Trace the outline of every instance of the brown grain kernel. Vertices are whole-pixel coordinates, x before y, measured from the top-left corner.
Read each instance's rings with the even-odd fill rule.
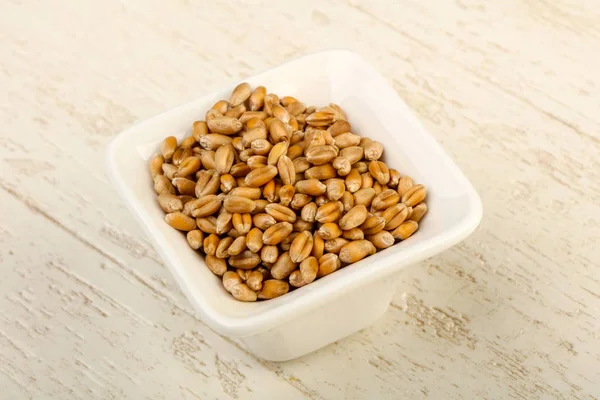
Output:
[[[208,134],[209,132],[208,127],[205,121],[195,121],[192,126],[192,135],[195,139],[198,143],[199,142],[201,137]]]
[[[361,174],[361,189],[370,188],[372,188],[374,183],[374,180],[370,173],[365,173]]]
[[[354,197],[349,191],[345,191],[340,200],[342,202],[343,206],[343,210],[344,212],[348,212],[353,206],[354,208]]]
[[[354,199],[355,205],[363,205],[367,207],[370,206],[373,200],[376,195],[374,189],[370,188],[365,188],[367,189],[361,189],[355,192],[354,195]]]
[[[335,239],[336,238],[341,236],[342,235],[342,231],[340,227],[335,223],[331,222],[327,222],[329,223],[324,223],[317,231],[320,237],[321,237],[325,240]]]
[[[248,130],[243,133],[242,138],[242,143],[244,147],[250,146],[253,141],[258,140],[267,140],[267,133],[266,128],[263,123],[263,126],[258,126],[254,128]]]
[[[362,161],[361,161],[352,165],[352,168],[357,170],[360,174],[366,173],[368,170],[368,164]]]
[[[236,267],[236,271],[235,271],[240,277],[243,282],[245,282],[249,273],[252,271],[248,270],[245,270],[237,268]]]
[[[211,121],[213,119],[217,117],[221,117],[224,115],[215,109],[209,109],[205,114],[205,119],[207,122],[207,123]],[[223,104],[226,102],[222,101],[217,103],[216,102],[215,106],[219,104]]]
[[[258,294],[258,299],[272,299],[281,296],[285,294],[289,291],[289,283],[281,280],[273,279],[268,279],[270,280],[263,281],[263,285],[262,289]]]
[[[166,161],[170,161],[172,156],[174,153],[177,147],[177,139],[173,136],[168,136],[170,137],[166,137],[161,143],[160,146],[160,150],[162,155]]]
[[[225,112],[224,116],[232,117],[238,119],[246,112],[246,108],[244,104],[239,105],[231,108]],[[242,120],[240,122],[243,124]]]
[[[229,104],[233,107],[241,104],[248,99],[251,95],[251,88],[249,84],[244,82],[237,85],[232,92],[229,100]]]
[[[332,161],[332,165],[335,170],[336,170],[338,175],[342,177],[346,176],[350,173],[351,169],[351,163],[346,159],[342,157],[338,156]]]
[[[163,211],[167,213],[171,213],[181,211],[183,207],[183,202],[176,196],[172,194],[168,193],[162,193],[164,194],[159,194],[158,198],[158,202]]]
[[[317,277],[322,277],[330,274],[334,272],[341,267],[340,259],[337,254],[331,253],[327,253],[319,258],[319,268],[317,273]]]
[[[311,202],[302,207],[301,212],[301,217],[304,221],[312,223],[316,220],[316,215],[318,207],[317,207],[316,203],[312,202]]]
[[[220,188],[223,193],[229,193],[232,189],[236,187],[237,185],[236,179],[230,174],[225,174],[220,176]]]
[[[415,185],[406,192],[402,197],[402,202],[407,206],[411,206],[411,207],[415,206],[421,202],[426,198],[426,188],[422,185]]]
[[[169,163],[165,163],[162,165],[162,169],[164,176],[166,176],[170,181],[174,178],[178,168],[173,165]]]
[[[311,166],[310,162],[308,161],[306,157],[298,157],[291,162],[293,162],[296,173],[303,173],[308,170]]]
[[[252,216],[248,213],[234,213],[232,217],[232,224],[235,229],[240,233],[245,235],[249,232],[252,227]]]
[[[211,234],[205,237],[203,244],[203,251],[204,249],[205,254],[214,256],[216,252],[220,239],[216,234],[212,233]]]
[[[267,157],[259,155],[253,155],[248,158],[247,163],[248,166],[252,171],[266,166],[267,164]]]
[[[312,201],[312,196],[310,196],[306,194],[301,193],[296,193],[293,198],[292,196],[292,201],[290,204],[291,208],[295,210],[300,210],[306,205]]]
[[[352,165],[360,161],[363,157],[364,152],[362,147],[356,146],[350,146],[340,150],[339,156],[347,160]]]
[[[288,156],[282,155],[279,159],[277,163],[277,167],[279,174],[280,178],[285,185],[294,185],[295,181],[296,174],[294,165],[292,161]]]
[[[291,223],[287,222],[279,222],[272,226],[267,229],[263,234],[263,243],[269,245],[274,245],[278,244],[282,241],[293,231],[293,227]]]
[[[289,252],[285,252],[280,255],[275,263],[272,267],[270,271],[273,278],[278,279],[285,279],[296,269],[297,265],[291,258]]]
[[[320,207],[325,204],[329,202],[329,200],[325,194],[317,196],[316,196],[314,200],[318,207]]]
[[[252,200],[259,200],[262,194],[260,188],[242,187],[235,187],[230,193],[231,196],[237,196],[246,198]]]
[[[340,229],[347,230],[355,228],[363,224],[366,220],[368,212],[367,208],[363,205],[356,205],[350,210],[340,219],[339,223]]]
[[[231,293],[234,298],[240,301],[249,302],[253,302],[257,300],[257,293],[252,290],[245,283],[241,283],[231,288]]]
[[[414,185],[413,180],[408,176],[404,176],[402,177],[401,177],[398,183],[397,190],[400,196],[403,197]]]
[[[280,99],[281,106],[282,105],[285,107],[289,106],[291,103],[298,102],[298,99],[294,98],[296,97],[289,96],[285,96]]]
[[[292,132],[291,127],[278,119],[272,119],[268,127],[269,131],[269,136],[272,143],[277,143],[283,141],[287,141],[291,138]]]
[[[260,213],[253,216],[253,223],[254,225],[262,230],[265,230],[272,226],[276,224],[277,222],[273,217],[265,213]]]
[[[202,150],[200,154],[201,163],[204,169],[210,170],[211,169],[215,169],[215,152],[212,150]]]
[[[149,164],[149,168],[152,179],[153,178],[158,175],[162,174],[163,169],[162,168],[163,165],[165,161],[163,156],[160,154],[156,154],[150,159]]]
[[[295,187],[296,192],[301,194],[305,194],[313,196],[317,196],[325,193],[327,189],[325,184],[321,183],[318,179],[314,179],[301,180],[303,181],[296,182]]]
[[[367,218],[365,222],[358,227],[362,229],[365,235],[372,235],[377,233],[383,229],[385,225],[385,219],[379,216],[372,216]]]
[[[418,228],[418,223],[411,220],[409,220],[404,222],[399,226],[391,232],[394,238],[400,240],[404,240],[410,237]]]
[[[318,231],[313,233],[313,249],[311,253],[311,255],[317,258],[317,259],[321,257],[323,255],[324,251],[324,239],[319,235]]]
[[[273,115],[271,107],[275,104],[279,104],[279,98],[276,94],[272,93],[270,93],[265,96],[265,100],[264,109],[267,113],[267,114],[271,116]]]
[[[254,155],[254,153],[252,149],[245,149],[239,153],[239,157],[241,162],[247,163],[247,162],[250,158],[250,157]]]
[[[342,236],[344,238],[350,240],[360,240],[364,239],[364,232],[359,228],[351,228],[353,229],[343,231]]]
[[[267,118],[266,112],[262,111],[246,111],[238,118],[242,124],[246,125],[247,129],[252,129],[256,127],[263,126],[266,130],[266,127],[263,120]]]
[[[249,110],[256,111],[262,109],[264,104],[264,100],[266,95],[266,88],[263,86],[257,86],[251,94],[248,100]]]
[[[178,177],[172,180],[172,184],[176,187],[180,195],[194,195],[195,193],[195,188],[196,182],[186,178],[182,178]]]
[[[275,263],[277,260],[279,256],[279,250],[277,246],[273,245],[266,245],[262,247],[260,254],[261,260],[264,262],[271,263]]]
[[[337,176],[338,171],[334,168],[332,164],[323,164],[325,165],[315,166],[307,169],[304,174],[306,179],[312,179],[325,180],[333,178]]]
[[[306,118],[306,123],[311,126],[320,127],[325,127],[333,123],[335,119],[334,114],[330,112],[316,112],[309,114]]]
[[[362,178],[360,174],[357,169],[352,169],[345,179],[346,188],[350,193],[354,193],[361,189],[362,182]]]
[[[191,213],[192,217],[206,217],[218,211],[221,206],[222,202],[221,198],[215,195],[206,195],[197,200],[189,203],[194,203]]]
[[[306,285],[307,283],[303,281],[302,276],[300,270],[295,270],[290,274],[289,278],[289,282],[291,286],[298,288]]]
[[[222,259],[229,257],[229,256],[228,250],[234,239],[231,237],[225,237],[220,240],[216,250],[215,252],[215,256]]]
[[[196,223],[199,229],[206,233],[210,234],[212,233],[216,233],[216,217],[212,216],[208,217],[204,217],[196,218]]]
[[[227,265],[224,259],[222,259],[218,258],[213,255],[206,255],[205,260],[208,267],[214,274],[218,276],[222,276],[226,273],[227,269]]]
[[[180,148],[190,148],[190,153],[191,151],[191,147],[193,147],[197,142],[196,140],[192,135],[181,140],[180,144]]]
[[[177,173],[174,175],[177,177],[186,177],[194,174],[200,169],[201,165],[201,161],[199,157],[195,156],[192,156],[187,158],[179,165]]]
[[[246,236],[238,236],[229,247],[227,251],[230,256],[237,255],[244,251],[247,248],[246,243]]]
[[[175,194],[175,189],[174,187],[166,176],[162,175],[156,175],[154,178],[154,189],[157,194]]]
[[[415,222],[419,222],[426,213],[428,209],[426,203],[421,203],[416,206],[412,208],[412,213],[409,219],[415,221]]]
[[[241,236],[243,236],[243,234],[239,232],[234,228],[232,228],[227,232],[227,236],[231,237],[235,239]]]
[[[316,257],[311,256],[301,261],[299,268],[303,282],[310,283],[314,281],[317,275],[319,268],[319,263]]]
[[[392,189],[388,189],[383,191],[374,197],[372,201],[372,206],[374,210],[384,210],[396,204],[400,201],[400,197],[396,191]]]
[[[229,257],[228,262],[231,266],[235,268],[246,269],[251,269],[257,266],[261,261],[260,257],[256,254],[249,250],[246,250],[239,254]]]
[[[201,137],[199,143],[201,147],[205,150],[211,150],[213,151],[224,145],[231,144],[232,138],[228,136],[216,133],[211,133]]]
[[[303,231],[298,234],[291,244],[289,252],[290,257],[293,262],[298,263],[302,262],[306,258],[310,255],[313,245],[313,238],[311,232]]]
[[[313,230],[313,223],[309,222],[307,222],[301,219],[297,219],[293,224],[293,231],[296,232],[308,231],[312,232]]]
[[[402,203],[398,203],[387,208],[381,215],[385,219],[386,223],[384,229],[389,230],[393,230],[403,222],[407,218],[408,210],[406,206]]]
[[[367,160],[371,161],[378,160],[381,158],[383,151],[383,145],[379,142],[370,140],[366,138],[361,138],[360,146],[364,148],[364,156]]]
[[[278,104],[273,104],[271,107],[271,111],[273,115],[273,117],[278,119],[285,123],[289,123],[290,121],[290,115],[287,109],[282,106]]]
[[[246,236],[246,247],[252,252],[257,253],[263,247],[263,243],[262,238],[263,232],[258,228],[252,228]]]
[[[232,271],[228,271],[223,274],[222,280],[224,288],[229,292],[231,292],[232,288],[237,285],[242,283],[242,279],[241,278],[236,272]]]
[[[230,170],[230,174],[234,177],[238,178],[239,177],[245,177],[250,171],[250,169],[245,162],[241,162],[233,165]]]
[[[225,100],[219,100],[221,101],[217,101],[211,108],[211,110],[213,110],[217,112],[219,114],[224,114],[228,109],[230,104]]]
[[[201,231],[197,229],[189,231],[186,235],[186,238],[190,247],[194,249],[195,250],[201,249],[203,247],[204,237],[204,233]]]
[[[371,242],[367,240],[357,240],[349,243],[342,247],[340,251],[339,256],[340,260],[345,263],[352,263],[357,262],[370,255],[374,254],[376,250],[375,246]]]
[[[296,144],[289,147],[288,147],[286,155],[293,161],[294,159],[299,157],[302,156],[303,152],[303,148],[300,144]]]
[[[253,215],[261,213],[264,213],[265,208],[269,203],[267,200],[263,199],[257,199],[259,200],[255,200],[255,208],[253,212],[251,214]]]
[[[350,242],[347,239],[340,237],[337,238],[328,240],[325,241],[325,250],[329,253],[331,253],[338,254],[341,248],[348,243]]]
[[[178,195],[180,196],[176,196],[182,201],[183,206],[184,205],[190,201],[196,200],[194,199],[196,198],[192,196],[182,195]],[[187,214],[186,214],[186,215],[190,216]]]
[[[305,155],[310,162],[315,165],[322,165],[331,162],[334,158],[338,156],[338,150],[334,147],[330,145],[323,145],[321,146],[310,147],[306,152]]]
[[[173,153],[172,157],[172,161],[171,159],[172,164],[178,167],[184,159],[193,155],[191,148],[187,147],[180,147]]]
[[[224,200],[223,204],[226,210],[232,213],[249,213],[253,211],[255,207],[255,203],[250,199],[244,197],[238,196],[228,195],[226,199]]]
[[[268,155],[267,164],[272,166],[276,166],[281,156],[286,155],[289,145],[288,141],[280,141],[274,145]]]
[[[327,192],[326,192],[328,199],[332,201],[336,201],[340,199],[345,191],[345,183],[343,179],[336,178],[330,179],[326,181]]]
[[[352,131],[351,130],[351,126],[349,122],[345,120],[338,120],[330,126],[327,130],[331,135],[333,137],[335,137],[343,133]]]
[[[399,181],[401,177],[399,172],[396,170],[392,168],[389,169],[390,179],[387,185],[391,188],[397,188]]]
[[[284,105],[290,115],[296,117],[305,112],[306,110],[306,105],[301,102],[297,101],[291,103],[286,106]]]
[[[334,141],[335,145],[340,149],[346,148],[352,146],[357,146],[360,142],[361,138],[357,135],[350,132],[346,132],[335,136]]]
[[[385,249],[393,245],[395,241],[394,236],[389,232],[384,230],[372,235],[367,236],[367,239],[378,249]]]
[[[213,170],[205,171],[205,173],[201,174],[196,183],[195,188],[195,193],[196,197],[201,198],[207,195],[213,195],[217,193],[220,187],[220,177],[218,173]]]
[[[277,222],[288,222],[293,223],[297,217],[294,211],[280,204],[273,203],[266,206],[265,211],[274,218]]]
[[[232,218],[233,214],[225,210],[220,212],[216,219],[215,228],[217,234],[223,234],[229,231],[233,226],[232,222]]]
[[[389,183],[390,177],[389,170],[385,163],[378,161],[371,161],[368,168],[371,175],[374,179],[382,185]]]
[[[318,208],[315,217],[316,221],[320,223],[325,223],[337,221],[341,217],[343,210],[343,204],[339,201],[334,201],[324,204]]]
[[[272,202],[276,202],[279,200],[278,196],[277,187],[277,183],[275,180],[271,180],[264,185],[263,190],[263,197],[268,201],[272,203]]]
[[[250,289],[257,292],[261,290],[263,285],[262,284],[264,278],[262,273],[256,270],[249,272],[246,279],[246,283]]]
[[[254,153],[254,154],[258,155],[267,156],[271,150],[272,149],[272,145],[271,144],[268,140],[264,139],[256,139],[252,141],[250,146]]]
[[[295,189],[294,186],[290,185],[284,185],[279,189],[279,194],[280,202],[283,206],[288,207],[295,193]]]

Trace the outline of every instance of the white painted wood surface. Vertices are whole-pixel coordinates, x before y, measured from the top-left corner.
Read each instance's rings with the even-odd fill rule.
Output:
[[[65,399],[308,399],[491,398],[597,399],[600,395],[600,111],[600,8],[595,0],[511,0],[279,1],[269,5],[256,1],[26,1],[0,1],[0,399],[56,398]],[[108,141],[126,126],[232,82],[311,51],[339,47],[354,49],[379,69],[476,185],[484,204],[484,220],[474,235],[453,249],[404,271],[392,308],[376,325],[306,357],[283,364],[262,362],[212,331],[200,321],[104,176],[103,150]]]

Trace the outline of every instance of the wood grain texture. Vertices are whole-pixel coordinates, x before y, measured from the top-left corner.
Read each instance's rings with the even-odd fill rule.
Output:
[[[474,0],[306,1],[300,6],[286,2],[139,1],[36,2],[9,0],[0,4],[0,232],[0,398],[123,399],[198,399],[307,398],[311,399],[484,398],[597,399],[600,392],[600,247],[600,104],[597,97],[600,86],[600,12],[595,1],[547,0],[482,2]],[[104,176],[103,151],[109,140],[126,126],[225,85],[309,52],[341,46],[359,52],[382,73],[473,182],[484,202],[484,220],[475,234],[457,247],[404,271],[392,307],[376,325],[306,357],[279,365],[258,360],[230,340],[211,331],[200,321]]]

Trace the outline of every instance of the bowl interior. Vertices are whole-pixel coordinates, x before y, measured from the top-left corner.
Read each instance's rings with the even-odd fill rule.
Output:
[[[293,96],[310,105],[325,105],[331,102],[339,104],[347,113],[354,132],[382,142],[386,164],[427,187],[429,212],[423,220],[419,231],[408,240],[286,295],[266,302],[242,303],[233,299],[224,290],[218,277],[214,276],[205,265],[202,256],[189,247],[183,234],[172,229],[164,222],[164,214],[157,204],[147,167],[148,160],[158,149],[158,143],[166,136],[173,135],[180,138],[191,134],[191,123],[204,118],[205,111],[218,100],[227,98],[235,83],[221,91],[211,94],[140,123],[125,131],[112,142],[106,157],[110,176],[133,212],[139,219],[186,294],[206,321],[217,331],[237,335],[256,333],[284,319],[314,307],[339,293],[389,274],[404,266],[430,256],[462,240],[477,226],[481,213],[481,206],[475,191],[456,166],[420,124],[390,86],[367,64],[357,55],[346,51],[328,51],[307,56],[247,79],[252,86],[265,85],[270,92]]]

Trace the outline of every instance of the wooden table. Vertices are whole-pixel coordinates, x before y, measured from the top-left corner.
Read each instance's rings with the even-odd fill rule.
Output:
[[[597,399],[600,393],[600,127],[600,10],[596,1],[554,0],[475,0],[279,1],[266,8],[256,1],[56,1],[32,2],[11,0],[0,3],[0,265],[0,399],[123,399],[311,399],[490,398]],[[353,49],[375,65],[463,169],[482,197],[485,214],[480,228],[465,243],[404,271],[392,307],[376,325],[304,358],[281,364],[260,361],[229,340],[213,332],[200,321],[104,175],[103,154],[107,142],[125,127],[232,82],[312,51],[342,47]]]

